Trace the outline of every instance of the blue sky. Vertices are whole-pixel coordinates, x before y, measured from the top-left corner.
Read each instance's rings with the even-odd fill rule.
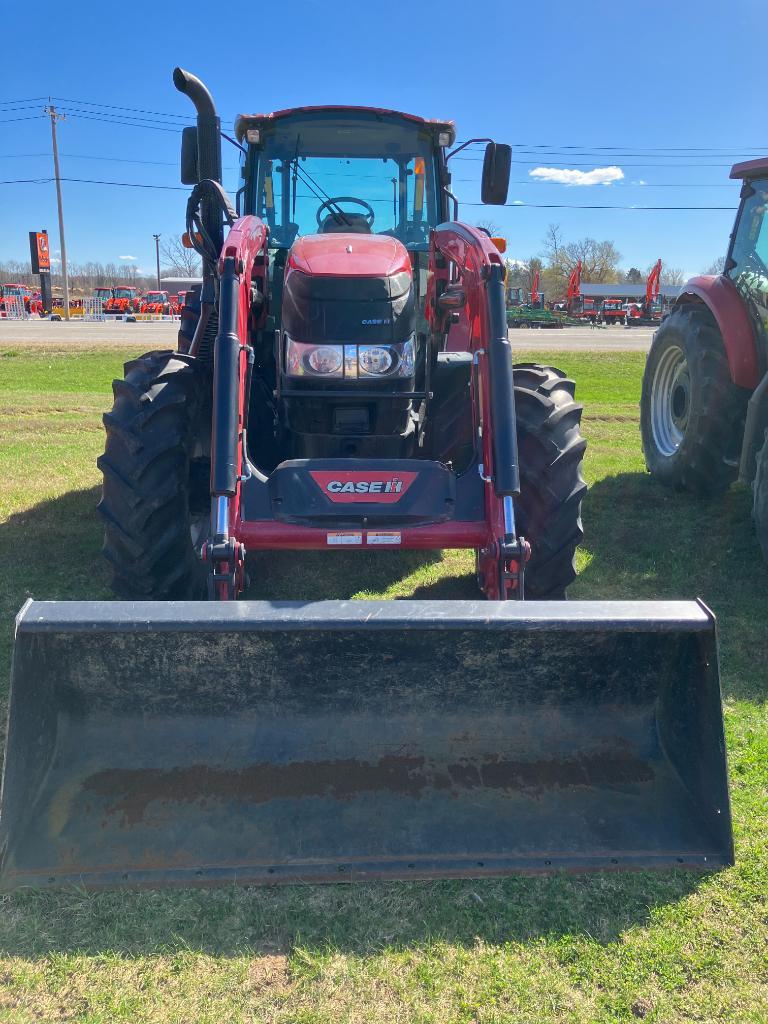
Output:
[[[699,272],[725,250],[739,189],[727,179],[730,163],[768,152],[763,35],[766,12],[764,0],[735,0],[730,4],[648,0],[644,4],[543,2],[538,4],[453,2],[390,5],[340,0],[305,0],[218,8],[196,3],[132,3],[123,22],[101,4],[79,2],[63,7],[42,0],[30,12],[31,26],[54,25],[3,47],[0,81],[0,181],[51,177],[50,130],[38,97],[50,95],[71,114],[58,130],[63,177],[178,187],[178,131],[183,120],[158,115],[190,115],[191,104],[172,87],[171,72],[176,63],[199,75],[210,87],[225,122],[238,113],[330,102],[383,106],[456,121],[458,137],[489,136],[514,144],[512,183],[508,209],[464,207],[463,220],[491,219],[508,238],[508,255],[519,259],[538,254],[547,225],[559,222],[567,239],[589,236],[614,240],[626,266],[648,267],[657,257],[690,273]],[[122,257],[149,271],[154,265],[154,233],[177,234],[183,230],[185,192],[68,182],[63,185],[69,260],[119,263]],[[0,184],[0,259],[28,258],[27,231],[46,226],[59,250],[54,186],[47,184]],[[454,176],[459,200],[478,201],[479,160],[456,161]],[[728,207],[725,211],[542,209],[545,204]],[[582,175],[611,184],[566,184],[551,180]],[[130,115],[153,122],[153,127],[113,123]],[[236,168],[237,153],[224,143],[224,167]],[[152,112],[143,115],[95,104]]]

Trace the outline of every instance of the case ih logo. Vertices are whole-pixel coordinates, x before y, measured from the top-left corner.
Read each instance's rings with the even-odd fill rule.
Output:
[[[321,471],[310,471],[310,475],[329,499],[336,503],[396,503],[404,495],[417,475],[415,472]]]

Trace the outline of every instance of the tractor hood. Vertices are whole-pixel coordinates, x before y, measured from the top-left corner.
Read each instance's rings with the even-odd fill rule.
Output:
[[[286,270],[283,297],[282,322],[284,330],[296,340],[309,343],[337,342],[372,343],[400,342],[414,331],[414,295],[410,257],[402,243],[390,236],[353,233],[330,233],[305,236],[297,240],[291,248]]]
[[[292,247],[288,264],[289,268],[298,270],[306,274],[326,276],[388,278],[404,272],[410,276],[411,262],[405,246],[398,240],[390,236],[341,232],[337,233],[309,235],[298,239]]]

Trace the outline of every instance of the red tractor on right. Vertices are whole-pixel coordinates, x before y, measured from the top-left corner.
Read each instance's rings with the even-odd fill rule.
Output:
[[[723,493],[737,478],[753,487],[753,514],[759,542],[768,561],[768,157],[733,165],[730,177],[742,181],[741,199],[722,275],[695,277],[689,280],[654,336],[644,372],[641,402],[641,431],[645,458],[649,471],[666,485],[704,495]]]

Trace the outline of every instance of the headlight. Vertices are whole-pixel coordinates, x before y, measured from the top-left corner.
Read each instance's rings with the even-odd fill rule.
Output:
[[[286,374],[293,377],[308,376],[339,378],[343,376],[343,346],[305,344],[294,340],[286,334]]]
[[[403,342],[388,344],[346,344],[342,345],[328,344],[317,345],[299,342],[285,334],[285,374],[290,377],[340,378],[351,381],[367,378],[394,379],[412,378],[415,374],[415,347],[414,336]]]
[[[365,373],[382,375],[387,373],[391,369],[393,362],[392,356],[388,350],[380,346],[360,346],[358,353],[358,366],[359,370]]]

